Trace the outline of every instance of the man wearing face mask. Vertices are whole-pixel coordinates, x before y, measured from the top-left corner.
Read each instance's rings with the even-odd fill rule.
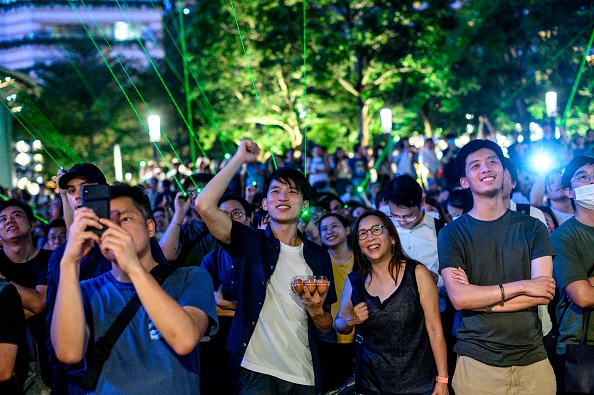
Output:
[[[584,322],[584,313],[589,309],[594,309],[594,173],[594,157],[584,156],[576,156],[565,168],[561,180],[567,197],[575,201],[575,216],[563,223],[551,236],[552,243],[556,254],[553,264],[553,273],[561,292],[561,296],[557,309],[557,319],[559,323],[559,337],[556,351],[558,356],[555,366],[560,393],[564,390],[564,372],[566,345],[571,344],[579,344],[583,336],[587,335],[588,344],[592,344],[594,340],[594,316],[591,316],[589,322]],[[588,328],[585,334],[583,330],[584,326]]]

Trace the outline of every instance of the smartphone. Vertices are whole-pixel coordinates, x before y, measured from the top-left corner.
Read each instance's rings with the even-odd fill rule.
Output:
[[[85,185],[82,189],[82,205],[85,207],[91,208],[99,218],[110,218],[110,202],[111,198],[109,185]],[[88,227],[86,231],[91,231],[99,235],[101,235],[106,228],[100,229]]]

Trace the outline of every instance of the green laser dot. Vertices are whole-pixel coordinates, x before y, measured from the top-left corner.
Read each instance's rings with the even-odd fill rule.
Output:
[[[363,187],[359,186],[358,188],[357,186],[357,190],[359,193],[363,192]]]
[[[228,159],[232,156],[228,153],[227,153],[224,155],[225,159]]]

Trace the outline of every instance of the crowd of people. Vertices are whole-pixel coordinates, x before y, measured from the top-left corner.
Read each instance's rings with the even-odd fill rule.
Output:
[[[201,160],[195,174],[176,161],[166,173],[150,162],[142,175],[147,182],[134,186],[111,182],[111,215],[103,219],[82,203],[85,186],[109,184],[101,169],[84,162],[57,173],[55,195],[50,191],[34,198],[20,191],[1,191],[8,199],[0,203],[0,377],[0,394],[20,394],[30,358],[27,330],[38,348],[42,379],[57,394],[115,393],[128,394],[321,394],[354,380],[353,390],[361,394],[531,394],[580,393],[573,387],[566,387],[566,361],[573,345],[594,343],[594,324],[589,314],[594,304],[594,130],[566,141],[545,128],[544,138],[532,143],[514,135],[512,144],[502,150],[493,133],[458,147],[455,136],[446,136],[441,152],[430,138],[419,149],[402,139],[384,161],[377,150],[356,144],[350,154],[339,148],[332,156],[320,145],[313,146],[305,162],[289,149],[284,156],[260,163],[263,154],[256,143],[243,139],[235,154],[218,166]],[[555,164],[549,168],[534,169],[531,158],[545,154]],[[133,299],[137,308],[125,318],[120,312],[131,308]],[[124,324],[114,339],[113,328],[119,320]]]

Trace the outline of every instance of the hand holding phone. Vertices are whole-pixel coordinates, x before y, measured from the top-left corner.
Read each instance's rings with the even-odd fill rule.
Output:
[[[110,189],[108,185],[103,185],[98,184],[94,185],[85,185],[82,189],[82,203],[83,207],[91,208],[99,218],[110,218],[110,202],[111,198],[110,193]],[[88,227],[86,231],[91,231],[99,235],[103,233],[106,228],[100,229]]]

